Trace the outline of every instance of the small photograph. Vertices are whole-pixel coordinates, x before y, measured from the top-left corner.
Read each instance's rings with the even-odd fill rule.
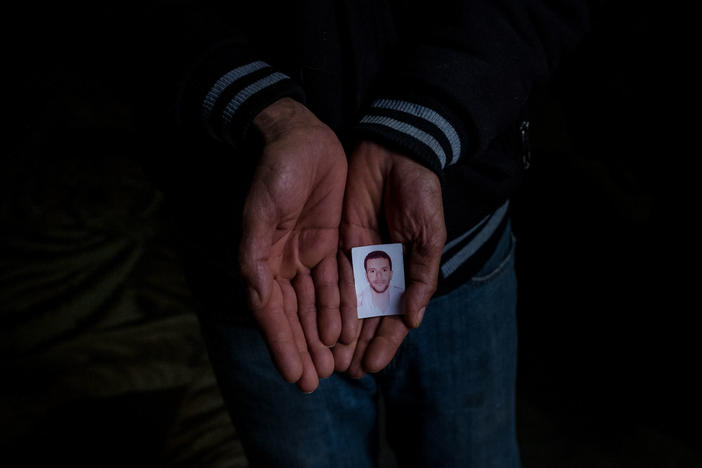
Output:
[[[405,288],[405,284],[402,243],[363,246],[351,248],[357,304],[357,310],[358,318],[392,315],[398,315],[403,313],[403,299]]]

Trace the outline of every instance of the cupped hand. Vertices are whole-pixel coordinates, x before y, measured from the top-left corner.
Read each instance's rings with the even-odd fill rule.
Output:
[[[318,386],[318,377],[328,377],[334,370],[333,356],[329,348],[337,342],[341,327],[337,265],[338,234],[347,169],[347,163],[343,148],[332,130],[320,121],[303,105],[291,99],[285,98],[274,103],[257,116],[254,123],[264,137],[265,145],[244,205],[242,239],[239,251],[241,273],[248,287],[249,306],[263,333],[275,364],[285,381],[296,382],[301,391],[311,392]]]
[[[346,371],[354,377],[361,377],[367,372],[378,372],[388,365],[411,328],[419,327],[425,309],[437,287],[441,254],[446,238],[440,182],[436,174],[405,156],[391,151],[373,142],[364,141],[359,144],[350,157],[341,228],[341,249],[338,256],[340,279],[342,330],[339,342],[333,349],[336,371]],[[352,267],[348,253],[352,247],[385,242],[401,242],[405,248],[406,288],[404,299],[404,316],[391,316],[358,320]]]

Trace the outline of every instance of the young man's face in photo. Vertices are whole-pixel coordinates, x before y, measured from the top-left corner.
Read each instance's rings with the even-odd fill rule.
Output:
[[[388,289],[393,273],[389,261],[385,258],[375,258],[367,260],[366,270],[366,274],[369,284],[374,291],[378,293],[382,293]]]

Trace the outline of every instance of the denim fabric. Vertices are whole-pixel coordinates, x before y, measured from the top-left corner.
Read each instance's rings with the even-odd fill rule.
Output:
[[[518,468],[520,464],[515,431],[516,329],[516,279],[514,269],[514,242],[508,227],[491,258],[474,278],[450,293],[432,300],[420,327],[411,332],[388,367],[380,373],[355,380],[337,373],[321,381],[318,390],[305,396],[292,384],[284,383],[273,365],[262,337],[255,327],[222,323],[203,313],[201,319],[213,366],[251,465],[265,467],[376,467],[379,446],[378,421],[378,400],[383,397],[385,403],[387,438],[401,466]]]

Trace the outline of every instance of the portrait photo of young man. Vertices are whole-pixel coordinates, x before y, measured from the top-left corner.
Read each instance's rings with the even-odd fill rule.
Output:
[[[355,280],[357,299],[358,318],[363,318],[390,315],[397,315],[402,313],[402,301],[404,290],[404,275],[402,259],[402,244],[387,244],[383,245],[367,246],[355,249],[353,253]]]

